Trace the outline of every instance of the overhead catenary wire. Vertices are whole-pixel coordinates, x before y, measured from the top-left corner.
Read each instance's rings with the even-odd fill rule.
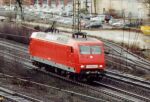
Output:
[[[125,41],[124,36],[125,38],[124,31],[124,26],[122,27],[123,33],[123,38],[121,43],[121,47],[122,45],[124,48],[124,43]],[[125,25],[125,14],[123,9],[122,7],[122,12],[123,22]],[[121,50],[120,57],[122,57],[124,53],[122,52],[124,52],[122,47]],[[121,64],[122,64],[120,59],[120,67],[121,69]],[[120,3],[123,5],[123,2]]]
[[[129,51],[130,47],[130,40],[131,30],[132,29],[128,28],[129,32],[128,41],[127,47],[127,51]],[[126,53],[126,59],[127,61],[128,59],[128,55]],[[128,62],[126,61],[126,67],[128,64]],[[131,23],[131,18],[130,21]]]
[[[137,44],[140,33],[141,32],[136,31],[136,32],[132,46],[131,50],[132,49],[135,50],[138,46],[138,44]],[[139,26],[135,27],[138,28],[138,27]]]

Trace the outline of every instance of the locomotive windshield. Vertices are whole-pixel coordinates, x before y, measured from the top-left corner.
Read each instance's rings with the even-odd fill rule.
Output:
[[[83,54],[101,54],[102,52],[100,46],[80,46],[80,53]]]

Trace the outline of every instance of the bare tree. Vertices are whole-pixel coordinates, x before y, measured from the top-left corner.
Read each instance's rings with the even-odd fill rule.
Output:
[[[22,4],[23,0],[16,0],[16,2],[18,5],[20,9],[21,15],[21,19],[23,20],[24,19],[23,15],[23,11]]]

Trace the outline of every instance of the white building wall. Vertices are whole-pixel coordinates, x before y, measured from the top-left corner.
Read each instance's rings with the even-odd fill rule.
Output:
[[[103,12],[105,11],[109,11],[109,9],[113,9],[119,12],[120,10],[120,12],[124,11],[125,13],[125,15],[126,17],[131,16],[135,18],[146,18],[148,13],[148,9],[147,11],[146,9],[143,4],[143,3],[138,2],[138,0],[96,0],[96,11],[97,11],[96,13],[101,14],[105,13]],[[92,12],[95,13],[95,12],[94,7],[94,0],[92,0],[92,7],[93,5],[92,10]],[[129,15],[130,14],[132,15]]]

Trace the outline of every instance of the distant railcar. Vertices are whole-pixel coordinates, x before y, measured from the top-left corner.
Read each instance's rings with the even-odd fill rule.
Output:
[[[92,78],[92,80],[99,77],[99,76],[103,74],[105,67],[105,62],[104,51],[103,42],[100,41],[94,38],[86,37],[88,38],[83,38],[81,37],[77,38],[73,38],[68,35],[64,34],[54,34],[50,32],[49,33],[41,32],[33,32],[30,39],[29,51],[31,60],[32,60],[33,64],[39,67],[45,66],[47,70],[48,68],[49,70],[53,69],[57,71],[57,72],[79,76],[83,76],[87,78]]]

